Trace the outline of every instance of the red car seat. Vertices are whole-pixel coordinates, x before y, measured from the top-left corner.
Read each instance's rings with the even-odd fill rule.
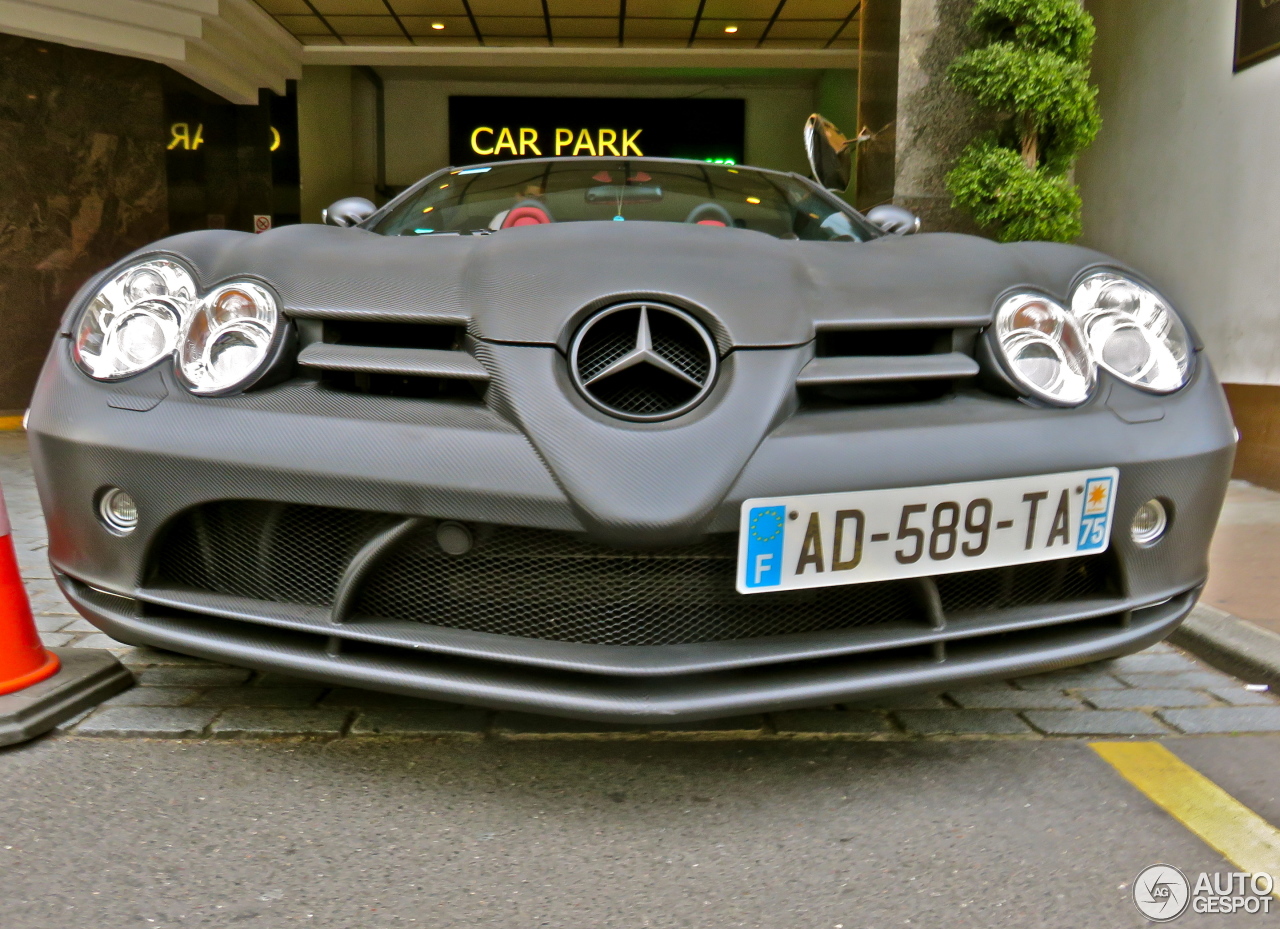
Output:
[[[503,221],[501,227],[503,229],[520,226],[550,224],[552,221],[546,210],[539,206],[527,205],[518,205],[511,209]]]
[[[733,219],[729,211],[717,202],[705,202],[694,207],[686,217],[685,222],[692,224],[726,227],[733,225]]]

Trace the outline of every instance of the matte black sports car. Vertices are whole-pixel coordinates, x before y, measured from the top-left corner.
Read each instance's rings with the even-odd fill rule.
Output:
[[[1005,245],[954,234],[914,234],[911,216],[885,209],[874,223],[807,178],[771,171],[676,160],[545,158],[439,171],[375,212],[368,202],[336,203],[328,225],[181,234],[144,248],[93,279],[70,305],[37,389],[28,424],[56,575],[73,605],[114,638],[264,669],[410,695],[608,720],[657,721],[866,699],[894,691],[1022,675],[1131,652],[1166,637],[1191,608],[1206,577],[1206,552],[1231,468],[1235,438],[1223,395],[1197,340],[1167,301],[1135,271],[1085,248],[1039,243]]]

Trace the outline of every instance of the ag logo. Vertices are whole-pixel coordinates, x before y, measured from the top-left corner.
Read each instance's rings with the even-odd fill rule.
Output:
[[[1133,901],[1140,912],[1148,919],[1155,922],[1168,922],[1182,915],[1189,903],[1190,887],[1185,876],[1177,867],[1161,864],[1146,867],[1137,877],[1132,884]]]

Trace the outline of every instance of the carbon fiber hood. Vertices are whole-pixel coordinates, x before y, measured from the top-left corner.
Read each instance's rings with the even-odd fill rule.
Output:
[[[314,225],[286,226],[261,235],[222,231],[188,233],[160,241],[142,251],[173,251],[194,264],[204,286],[242,273],[260,276],[277,287],[287,310],[357,312],[370,318],[434,320],[467,324],[475,336],[490,342],[564,345],[584,311],[623,296],[669,297],[699,310],[716,332],[722,348],[796,345],[811,341],[816,327],[962,320],[975,325],[989,319],[995,297],[1011,285],[1034,285],[1062,295],[1078,270],[1105,257],[1073,246],[1037,243],[1002,246],[981,238],[949,234],[889,236],[866,243],[782,240],[747,230],[635,221],[631,222],[584,222],[512,228],[490,236],[384,237],[360,230]]]
[[[584,222],[517,228],[486,236],[383,237],[360,230],[311,225],[286,227],[261,235],[213,230],[171,237],[142,251],[175,253],[193,264],[203,288],[243,274],[261,276],[279,291],[286,310],[310,316],[355,315],[374,320],[410,320],[465,324],[478,339],[475,350],[493,375],[488,404],[523,433],[564,493],[582,526],[595,538],[625,546],[668,545],[692,542],[705,533],[764,439],[796,412],[795,376],[810,358],[815,329],[893,324],[980,326],[989,321],[996,298],[1011,286],[1033,285],[1063,296],[1075,274],[1104,257],[1072,246],[1045,244],[1002,245],[962,235],[889,236],[866,243],[781,240],[752,231],[648,222]],[[715,390],[693,412],[655,425],[626,423],[588,407],[570,383],[561,352],[584,314],[620,298],[640,295],[681,303],[709,323],[725,356]],[[850,442],[838,465],[854,484],[865,478],[869,450]]]

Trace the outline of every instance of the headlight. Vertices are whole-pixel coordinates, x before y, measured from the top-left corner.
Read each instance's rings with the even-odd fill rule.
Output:
[[[193,279],[185,267],[166,259],[153,259],[126,268],[101,288],[80,316],[72,347],[74,361],[90,376],[100,380],[116,380],[142,372],[173,352],[183,325],[190,312],[196,291]]]
[[[1153,291],[1115,272],[1101,272],[1090,275],[1079,283],[1072,295],[1072,311],[1081,322],[1091,354],[1099,364],[1129,384],[1157,393],[1169,393],[1182,387],[1188,379],[1191,359],[1190,341],[1183,325],[1171,308]]]
[[[178,351],[178,373],[190,391],[201,396],[228,393],[249,385],[259,375],[271,356],[278,327],[279,313],[274,295],[254,282],[234,282],[219,286],[200,302],[187,322]]]
[[[1009,375],[1024,389],[1035,397],[1057,405],[1077,405],[1089,398],[1095,384],[1095,368],[1086,348],[1079,324],[1070,312],[1048,297],[1033,293],[1021,293],[1009,297],[1000,306],[996,315],[995,346]]]

